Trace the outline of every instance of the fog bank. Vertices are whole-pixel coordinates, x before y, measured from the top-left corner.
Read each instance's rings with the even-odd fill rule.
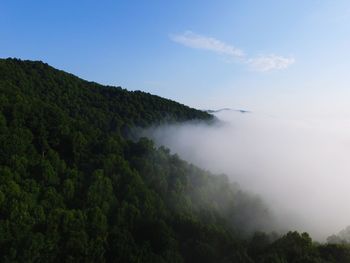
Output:
[[[215,114],[219,121],[212,125],[193,123],[157,127],[147,131],[147,135],[153,138],[157,144],[166,146],[185,160],[191,162],[200,167],[216,173],[225,173],[235,182],[239,183],[243,189],[259,194],[269,205],[280,223],[276,228],[283,228],[292,230],[307,231],[316,239],[323,240],[328,236],[341,230],[350,223],[350,211],[348,207],[350,199],[350,122],[342,120],[333,121],[327,120],[290,120],[251,113],[244,113],[233,111],[222,111]]]

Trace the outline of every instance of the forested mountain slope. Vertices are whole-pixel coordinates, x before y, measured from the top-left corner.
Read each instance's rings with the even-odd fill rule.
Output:
[[[180,159],[162,147],[156,148],[150,140],[143,138],[137,141],[131,134],[134,127],[145,127],[162,123],[194,120],[211,121],[213,116],[169,100],[138,91],[130,92],[117,87],[108,87],[85,81],[65,72],[57,70],[41,62],[23,61],[15,59],[1,59],[0,67],[0,262],[326,262],[349,262],[349,251],[346,245],[315,245],[307,234],[289,233],[281,238],[257,232],[251,239],[243,239],[242,231],[252,230],[269,217],[268,211],[258,198],[247,195],[223,175],[215,176]]]

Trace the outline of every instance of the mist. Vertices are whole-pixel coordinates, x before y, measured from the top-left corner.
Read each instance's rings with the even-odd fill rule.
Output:
[[[166,125],[150,129],[146,133],[159,145],[164,145],[185,160],[217,174],[223,173],[227,175],[232,182],[237,182],[244,190],[259,195],[268,205],[275,217],[277,231],[282,229],[304,231],[308,232],[317,240],[324,241],[327,236],[338,232],[350,223],[350,211],[348,207],[350,196],[349,186],[350,180],[350,144],[349,121],[320,119],[306,120],[297,120],[280,118],[256,113],[243,113],[239,111],[226,110],[214,113],[217,119],[213,124],[197,123],[187,123],[179,125]]]

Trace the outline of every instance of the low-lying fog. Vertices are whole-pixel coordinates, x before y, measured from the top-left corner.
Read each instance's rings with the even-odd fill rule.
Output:
[[[243,113],[236,111],[222,111],[215,114],[219,121],[212,125],[193,123],[157,127],[149,133],[158,145],[164,145],[186,160],[215,173],[225,173],[234,181],[239,183],[243,189],[259,194],[266,202],[274,213],[283,228],[292,230],[307,231],[316,239],[323,241],[327,236],[338,232],[350,223],[350,121],[329,121],[325,120],[299,121],[260,115],[256,113]]]

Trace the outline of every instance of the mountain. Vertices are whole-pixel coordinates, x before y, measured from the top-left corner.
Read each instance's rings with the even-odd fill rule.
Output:
[[[206,110],[206,112],[210,114],[215,113],[217,113],[225,111],[233,111],[238,112],[243,114],[246,113],[251,113],[251,111],[244,110],[240,109],[223,108],[222,109],[214,110]]]
[[[157,148],[148,138],[139,138],[136,129],[159,124],[192,120],[213,122],[212,115],[163,98],[139,91],[130,92],[119,87],[104,86],[83,80],[73,75],[53,68],[43,62],[12,59],[0,59],[0,262],[349,262],[349,248],[345,245],[315,245],[306,233],[290,232],[280,237],[274,234],[252,233],[260,228],[259,223],[269,221],[272,217],[261,200],[244,192],[224,175],[214,175],[186,162],[163,147]]]

